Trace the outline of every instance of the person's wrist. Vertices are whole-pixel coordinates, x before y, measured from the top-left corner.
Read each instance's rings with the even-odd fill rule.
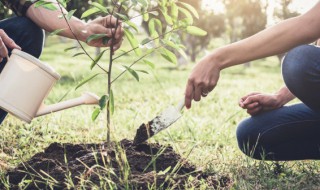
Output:
[[[87,39],[90,34],[89,33],[87,29],[87,23],[81,21],[77,21],[73,26],[73,30],[75,34],[78,39],[79,40],[83,42],[86,42]]]
[[[276,103],[277,107],[281,107],[287,103],[288,101],[284,94],[280,93],[276,93],[275,95],[276,99]]]
[[[215,50],[208,56],[210,57],[210,61],[216,65],[216,69],[217,67],[220,71],[228,67],[229,61],[228,56],[224,56],[226,55],[226,51],[225,48],[219,48]]]

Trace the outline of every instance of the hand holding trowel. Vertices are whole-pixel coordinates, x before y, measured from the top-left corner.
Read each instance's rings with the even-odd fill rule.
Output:
[[[146,124],[142,124],[138,129],[136,135],[134,139],[134,144],[139,144],[143,142],[149,138],[153,136],[162,130],[167,128],[176,121],[182,116],[181,111],[183,108],[185,104],[185,100],[184,99],[180,101],[180,102],[177,107],[171,106],[164,110],[161,114],[157,116]]]

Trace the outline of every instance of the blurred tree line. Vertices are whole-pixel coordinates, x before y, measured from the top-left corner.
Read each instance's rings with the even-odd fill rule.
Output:
[[[231,43],[252,35],[262,30],[266,27],[268,18],[267,9],[269,5],[267,0],[220,0],[224,7],[225,11],[221,12],[216,12],[203,6],[202,0],[177,0],[179,1],[187,3],[193,6],[199,12],[199,19],[193,18],[195,27],[197,26],[207,31],[208,35],[204,37],[197,37],[189,35],[180,36],[185,46],[185,56],[180,57],[182,62],[187,62],[186,57],[192,61],[196,61],[196,57],[201,53],[204,52],[209,45],[211,40],[215,38],[223,37],[227,43]],[[282,20],[299,15],[298,13],[289,9],[292,0],[275,0],[277,4],[273,17],[278,20]],[[91,1],[89,0],[83,0],[79,1],[75,0],[70,0],[67,9],[70,10],[77,9],[74,15],[80,18],[83,12],[89,9]],[[0,8],[0,19],[6,18],[12,15],[12,12],[5,8]],[[108,0],[98,0],[98,2],[108,7]],[[143,23],[142,26],[147,27],[148,23]],[[156,17],[163,19],[160,14]],[[180,13],[179,16],[187,16]],[[280,59],[283,55],[279,55]]]

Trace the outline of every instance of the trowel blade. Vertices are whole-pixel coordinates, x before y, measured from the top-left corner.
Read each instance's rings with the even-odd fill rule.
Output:
[[[134,144],[138,144],[143,142],[149,138],[153,136],[159,132],[167,128],[180,118],[182,115],[180,111],[176,107],[172,106],[171,106],[166,109],[160,114],[146,124],[142,124],[138,129],[136,135],[134,139]]]

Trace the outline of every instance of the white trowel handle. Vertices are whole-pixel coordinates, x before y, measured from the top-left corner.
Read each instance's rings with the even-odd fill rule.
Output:
[[[180,111],[181,110],[184,108],[185,104],[185,98],[181,99],[179,103],[176,108],[176,109]]]

